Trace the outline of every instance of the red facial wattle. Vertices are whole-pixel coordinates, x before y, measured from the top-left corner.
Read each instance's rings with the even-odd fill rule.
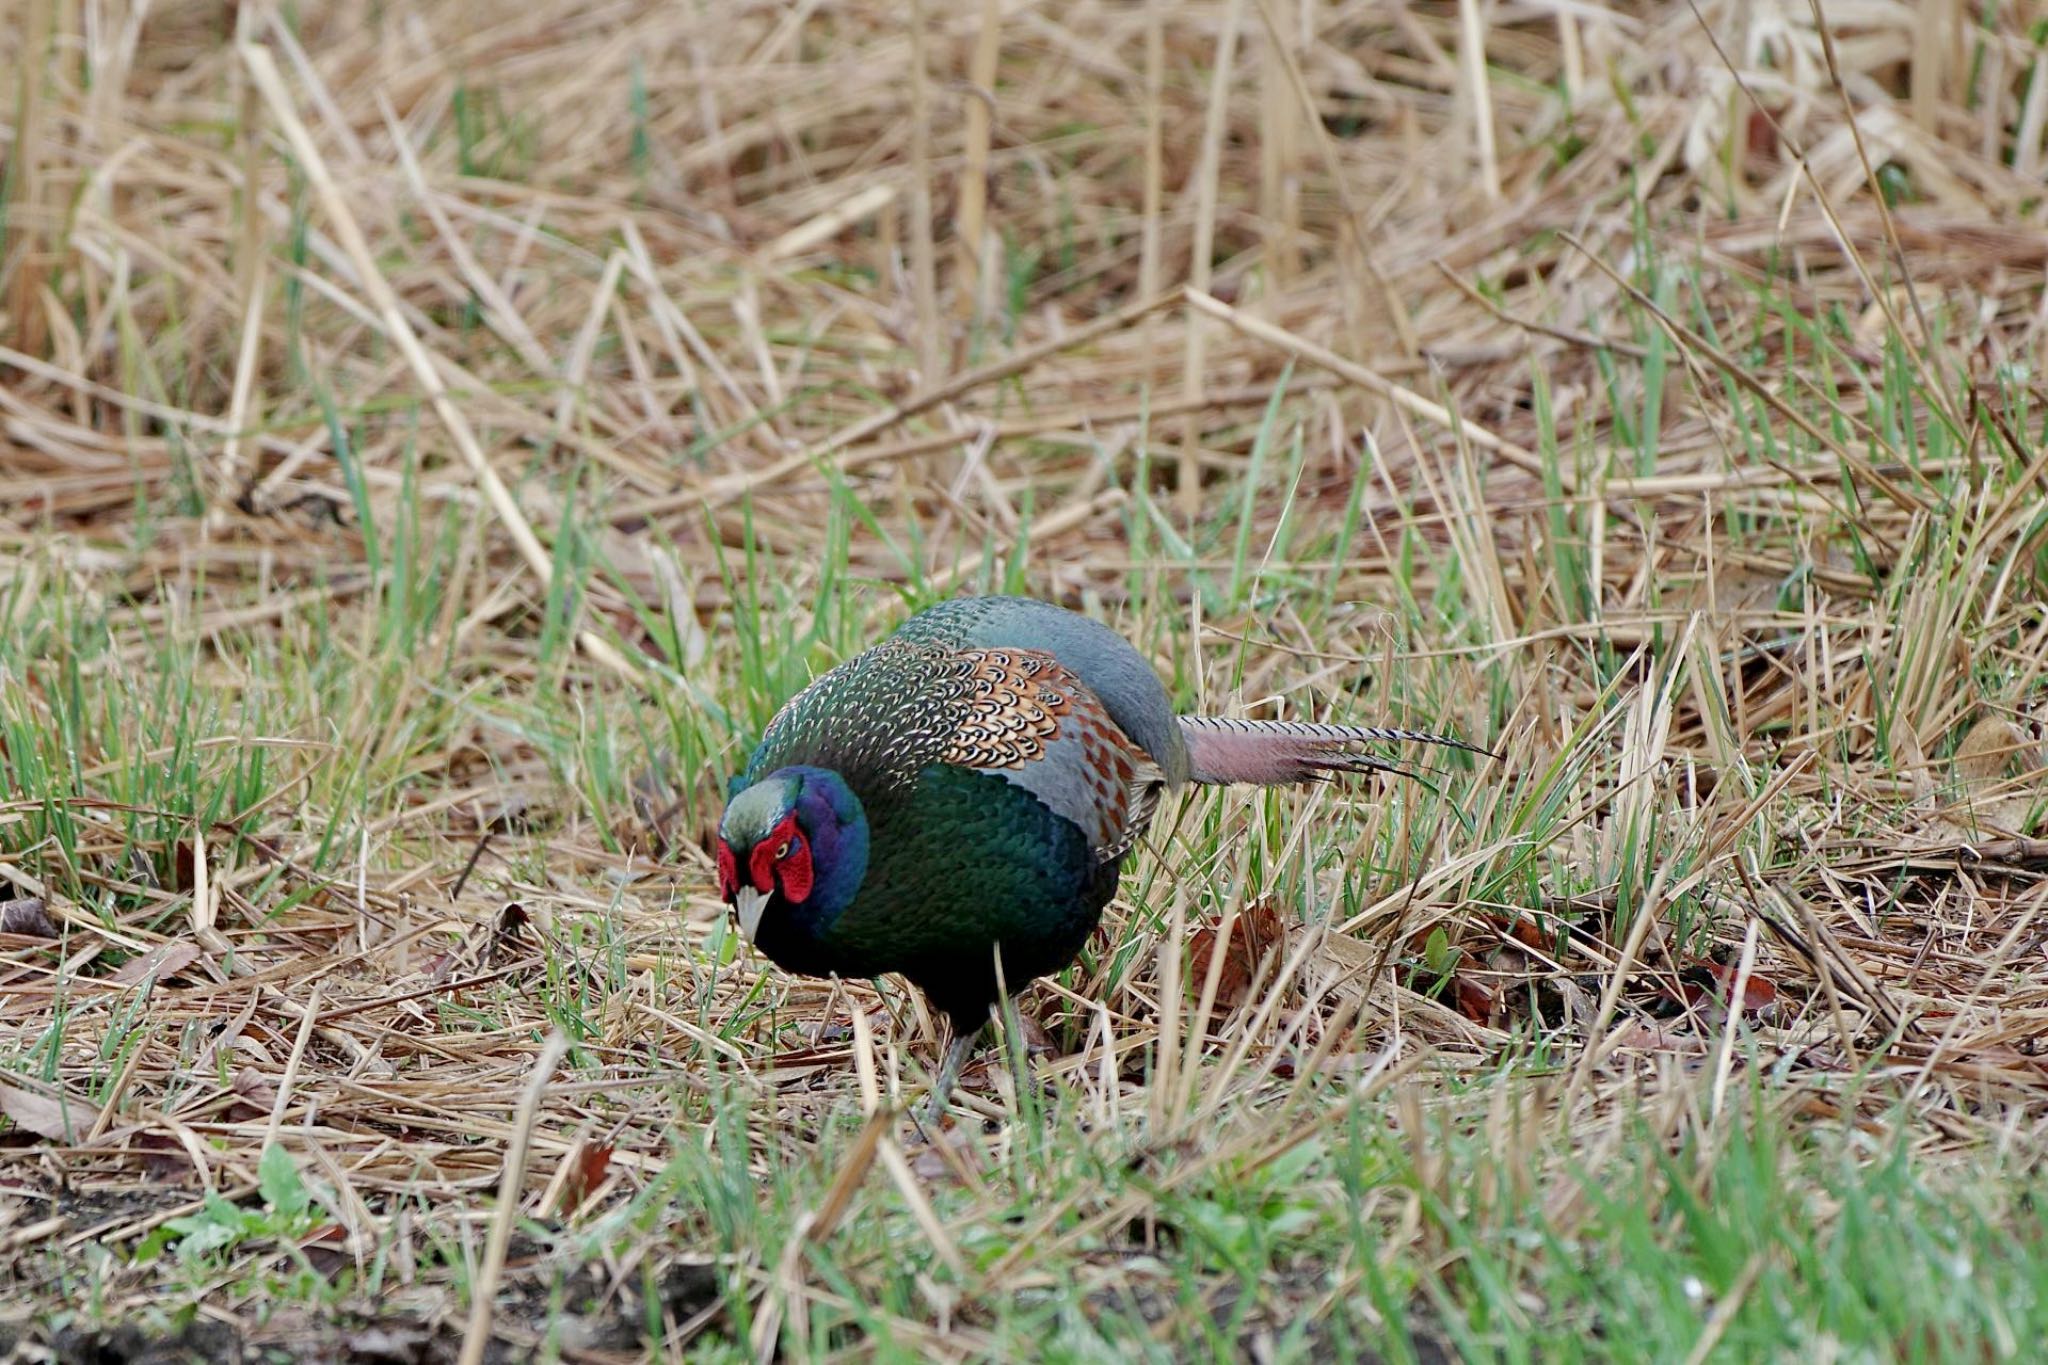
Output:
[[[814,881],[814,872],[808,843],[797,826],[795,815],[792,811],[782,819],[766,837],[756,843],[749,857],[749,883],[756,891],[771,892],[780,889],[784,897],[792,903],[801,903],[809,897]]]
[[[784,897],[794,904],[800,904],[809,898],[814,880],[813,868],[809,845],[801,833],[791,835],[789,852],[778,862],[777,868]]]
[[[722,838],[717,840],[716,859],[718,886],[721,900],[729,902],[735,898],[739,889],[739,881],[735,857],[727,842]]]
[[[793,818],[786,817],[770,833],[755,843],[749,856],[749,883],[753,889],[766,893],[774,890],[774,869],[777,851],[795,829]]]

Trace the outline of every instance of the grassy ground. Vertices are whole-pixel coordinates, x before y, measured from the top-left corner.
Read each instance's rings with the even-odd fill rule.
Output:
[[[2043,50],[2025,5],[1832,6],[1825,38],[1805,5],[1106,3],[879,6],[27,4],[0,67],[30,75],[7,113],[0,358],[0,1336],[24,1359],[722,1359],[790,1357],[2004,1360],[2048,1332],[2043,1157],[2048,920],[2048,500],[2043,499]],[[704,849],[725,781],[780,700],[924,601],[1023,589],[1100,614],[1141,644],[1184,707],[1452,728],[1504,755],[1431,757],[1419,780],[1200,795],[1166,811],[1084,961],[1031,991],[932,1142],[899,1117],[935,1065],[933,1024],[901,983],[793,981],[750,956],[722,922]]]

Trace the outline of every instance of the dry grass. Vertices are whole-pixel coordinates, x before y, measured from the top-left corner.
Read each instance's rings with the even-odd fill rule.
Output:
[[[2042,511],[2044,60],[2014,6],[1834,4],[1825,38],[1805,5],[1086,3],[898,6],[330,4],[288,23],[262,6],[30,4],[0,36],[0,68],[31,75],[0,129],[8,170],[0,338],[0,894],[27,898],[0,927],[0,1024],[15,1059],[0,1094],[0,1230],[30,1341],[79,1341],[169,1292],[200,1306],[187,1340],[217,1355],[338,1322],[325,1350],[371,1358],[364,1332],[518,1355],[1015,1353],[1048,1295],[1146,1323],[1154,1349],[1275,1349],[1303,1313],[1428,1316],[1403,1331],[1475,1352],[1615,1324],[1511,1252],[1499,1291],[1473,1267],[1518,1218],[1597,1242],[1603,1182],[1639,1181],[1648,1218],[1736,1179],[1715,1164],[1765,1126],[1905,1160],[1936,1190],[2004,1180],[2042,1146],[2048,521]],[[927,598],[1009,583],[1106,614],[1154,654],[1182,697],[1446,726],[1498,742],[1504,761],[1413,787],[1213,799],[1163,827],[1087,963],[1024,998],[1045,1089],[1016,1090],[999,1059],[969,1084],[994,1126],[921,1150],[887,1115],[929,1065],[930,1023],[898,987],[792,981],[732,952],[698,845],[748,739],[791,687]],[[1261,1262],[1252,1293],[1166,1235],[1187,1189],[1248,1190],[1276,1171],[1372,1232],[1297,1281]],[[1739,1254],[1676,1353],[1760,1350],[1781,1252]],[[271,1220],[210,1257],[134,1254],[204,1213],[203,1191],[269,1209]],[[1392,1175],[1360,1196],[1338,1146],[1363,1113]],[[1262,960],[1185,949],[1196,922],[1261,928]],[[321,1194],[302,1224],[287,1218],[271,1149]],[[1817,1230],[1853,1201],[1832,1190],[1803,1207]],[[548,1296],[598,1303],[565,1329]],[[1934,1353],[1981,1340],[1930,1324]]]

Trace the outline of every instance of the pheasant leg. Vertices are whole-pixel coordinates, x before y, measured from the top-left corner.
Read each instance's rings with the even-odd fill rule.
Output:
[[[976,1046],[986,1028],[985,1024],[970,1031],[955,1028],[936,1079],[918,1117],[921,1127],[935,1127],[945,1111],[947,1103],[968,1058]]]

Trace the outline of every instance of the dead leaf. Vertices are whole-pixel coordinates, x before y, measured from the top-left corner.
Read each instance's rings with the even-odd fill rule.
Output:
[[[138,1154],[143,1172],[153,1182],[182,1183],[195,1173],[190,1153],[175,1137],[159,1132],[141,1132],[130,1139],[130,1150]]]
[[[1696,1007],[1710,1000],[1718,1004],[1725,1003],[1732,995],[1738,974],[1737,966],[1701,960],[1689,967],[1682,982],[1687,1005]],[[1761,972],[1753,969],[1744,987],[1742,1009],[1744,1013],[1759,1014],[1774,1006],[1777,999],[1776,985]]]
[[[1468,975],[1461,973],[1455,976],[1453,982],[1456,1008],[1462,1016],[1474,1022],[1485,1024],[1490,1017],[1494,1003],[1492,991],[1482,983]]]
[[[172,846],[171,889],[180,893],[192,890],[196,883],[196,867],[194,843],[190,840],[179,840]]]
[[[0,1112],[19,1128],[53,1141],[80,1141],[93,1129],[100,1112],[96,1107],[62,1094],[46,1094],[25,1088],[8,1081],[0,1080]]]
[[[1020,1006],[1017,1010],[1016,1015],[1027,1057],[1035,1059],[1047,1058],[1057,1055],[1058,1050],[1049,1032],[1035,1013]]]
[[[983,1149],[963,1131],[957,1129],[917,1128],[907,1140],[907,1153],[913,1174],[928,1184],[943,1182],[956,1185],[962,1182],[964,1174],[984,1164],[978,1159]]]
[[[2006,719],[1994,716],[1979,720],[1966,734],[1954,755],[1953,770],[1963,796],[1953,817],[1941,822],[1956,828],[1964,839],[1981,838],[1986,829],[2022,833],[2033,810],[2033,800],[2013,778],[2042,764],[2048,757],[2021,727]]]
[[[231,1042],[231,1050],[236,1053],[246,1054],[255,1059],[255,1063],[267,1068],[274,1069],[280,1065],[278,1059],[269,1048],[259,1039],[246,1032],[237,1035]]]
[[[2027,746],[2026,738],[2016,725],[2000,717],[1988,717],[1975,724],[1965,736],[1955,754],[1954,765],[1957,776],[1975,794],[1999,781]]]
[[[249,1066],[244,1066],[235,1073],[230,1082],[230,1089],[237,1101],[230,1107],[229,1114],[234,1121],[252,1121],[258,1118],[267,1118],[276,1103],[277,1093],[275,1087],[264,1074]]]
[[[152,977],[159,982],[167,980],[190,965],[201,956],[201,949],[188,942],[172,939],[123,964],[106,978],[111,984],[136,985]]]
[[[299,1247],[315,1270],[325,1276],[332,1276],[350,1264],[354,1258],[349,1253],[350,1236],[346,1228],[337,1223],[327,1223],[316,1227],[298,1239]]]
[[[562,1214],[573,1213],[604,1183],[614,1151],[613,1145],[581,1141],[565,1159],[570,1165],[563,1184],[559,1207]]]
[[[1779,160],[1778,125],[1772,113],[1760,108],[1750,110],[1746,126],[1746,149],[1752,158],[1767,165],[1776,164]]]
[[[1613,1046],[1618,1050],[1645,1052],[1671,1052],[1685,1054],[1700,1054],[1706,1052],[1706,1042],[1698,1035],[1642,1020],[1635,1020],[1614,1036]]]
[[[1550,952],[1556,946],[1545,934],[1541,925],[1532,917],[1485,913],[1480,917],[1506,940],[1512,941],[1539,952]]]
[[[40,898],[31,897],[0,902],[0,934],[40,938],[55,938],[60,933],[48,913],[45,901]]]
[[[433,1343],[432,1334],[425,1328],[396,1322],[369,1326],[349,1334],[346,1343],[351,1358],[367,1362],[378,1362],[384,1365],[404,1365],[433,1358],[430,1349]]]
[[[520,902],[508,902],[495,917],[482,959],[485,965],[493,968],[525,955],[534,944],[530,935],[531,915]]]
[[[1261,900],[1244,909],[1238,916],[1225,948],[1215,996],[1215,1009],[1226,1014],[1247,1002],[1255,978],[1269,955],[1285,945],[1285,927],[1269,901]],[[1189,972],[1187,990],[1190,998],[1199,1002],[1224,923],[1220,920],[1197,929],[1188,944]]]

